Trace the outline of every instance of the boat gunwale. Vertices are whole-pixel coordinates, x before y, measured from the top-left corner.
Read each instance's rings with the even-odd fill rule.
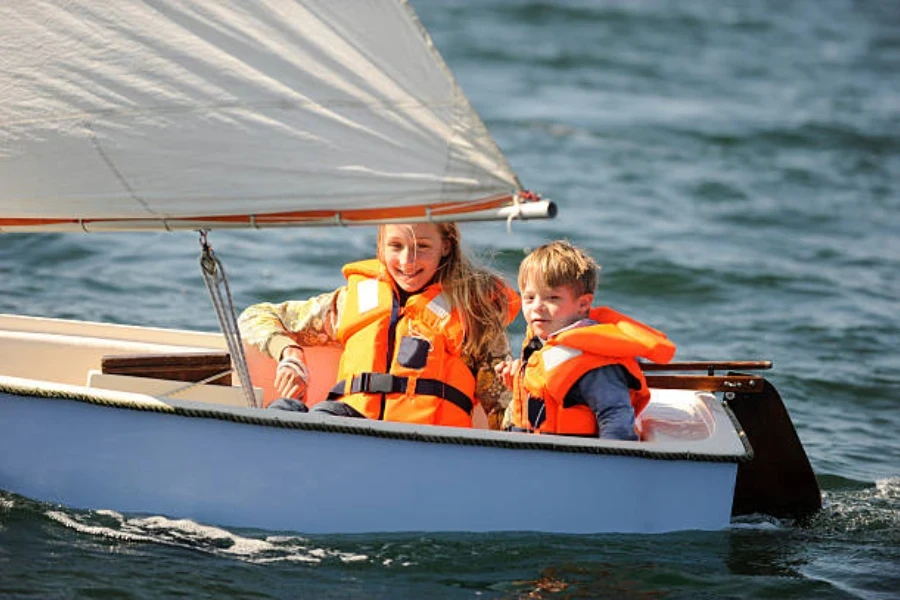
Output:
[[[299,413],[244,407],[236,407],[167,398],[159,398],[146,394],[94,388],[0,375],[0,393],[37,400],[74,401],[107,408],[160,413],[183,417],[231,421],[239,424],[364,436],[429,443],[585,454],[625,456],[658,460],[680,460],[702,462],[746,462],[753,459],[753,451],[738,421],[727,405],[717,403],[732,424],[742,445],[742,451],[709,452],[690,450],[679,450],[675,446],[689,442],[626,441],[460,428],[432,425],[349,419],[316,413]]]

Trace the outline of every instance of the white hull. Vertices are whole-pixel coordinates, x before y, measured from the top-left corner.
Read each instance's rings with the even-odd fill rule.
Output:
[[[27,329],[40,328],[45,351],[61,353],[75,341],[108,346],[110,332],[135,338],[151,333],[183,342],[191,333],[4,317],[0,347],[0,489],[69,507],[164,515],[212,524],[314,533],[340,533],[404,531],[538,531],[568,533],[627,532],[647,533],[691,529],[717,530],[729,525],[738,460],[746,458],[746,449],[726,411],[712,394],[682,390],[655,390],[653,404],[662,420],[655,437],[648,422],[648,442],[618,442],[376,422],[176,400],[159,400],[148,395],[97,389],[69,382],[26,379],[7,366],[27,363],[26,357],[12,351]],[[694,414],[694,420],[679,424],[669,416]],[[66,368],[78,363],[72,346]]]

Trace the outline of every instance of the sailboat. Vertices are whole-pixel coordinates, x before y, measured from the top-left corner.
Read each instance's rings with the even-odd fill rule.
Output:
[[[757,513],[800,519],[816,513],[822,495],[778,392],[757,371],[771,367],[765,360],[646,365],[651,386],[653,399],[640,418],[641,441],[611,441],[488,430],[481,419],[470,429],[352,419],[270,410],[272,361],[240,342],[224,272],[210,241],[218,229],[373,225],[379,223],[553,218],[556,205],[524,189],[406,0],[351,2],[330,0],[113,3],[49,1],[0,5],[3,68],[0,90],[0,233],[192,231],[201,231],[201,267],[223,330],[217,333],[6,314],[0,316],[0,490],[73,508],[162,515],[218,525],[311,533],[429,531],[657,532],[728,527],[734,515]],[[322,396],[334,380],[336,349],[310,348],[310,397]],[[485,496],[515,498],[496,513],[476,510]],[[271,455],[304,459],[270,461]]]

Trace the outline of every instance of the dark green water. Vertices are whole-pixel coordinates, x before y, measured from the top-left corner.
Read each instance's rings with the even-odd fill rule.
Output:
[[[229,597],[234,598],[765,598],[895,598],[900,585],[900,241],[900,4],[890,1],[698,2],[411,1],[524,184],[559,203],[560,216],[551,221],[463,227],[469,248],[511,277],[526,249],[560,236],[587,247],[604,266],[597,303],[609,304],[665,330],[679,345],[677,359],[770,359],[776,364],[769,377],[781,391],[825,494],[825,510],[808,526],[754,518],[721,532],[653,536],[439,535],[304,536],[289,532],[223,530],[202,524],[103,512],[78,512],[0,493],[0,597],[65,598]],[[0,312],[213,330],[216,320],[199,275],[195,234],[99,235],[0,236]],[[236,304],[305,296],[341,285],[340,264],[372,254],[374,231],[355,230],[212,233],[212,244],[225,262]],[[485,498],[476,510],[499,511],[516,498]]]

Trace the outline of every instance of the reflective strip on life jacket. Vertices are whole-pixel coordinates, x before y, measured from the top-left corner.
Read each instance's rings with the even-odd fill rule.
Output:
[[[450,310],[449,303],[445,295],[442,293],[429,302],[426,308],[436,315],[441,320],[449,318],[450,314]]]
[[[374,279],[368,279],[360,282],[358,286],[358,304],[357,309],[359,314],[363,314],[378,307],[378,281]]]
[[[580,349],[563,346],[553,346],[546,349],[542,354],[544,365],[548,372],[570,360],[579,357],[584,353]]]

